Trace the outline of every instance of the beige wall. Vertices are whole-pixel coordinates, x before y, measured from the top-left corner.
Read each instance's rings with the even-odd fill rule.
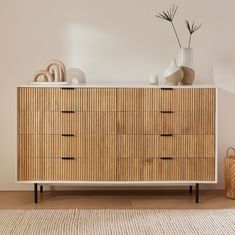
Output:
[[[0,139],[0,190],[9,190],[27,188],[27,186],[15,184],[16,174],[16,86],[31,79],[33,73],[44,65],[49,59],[56,58],[61,59],[69,67],[77,67],[85,72],[88,82],[147,82],[150,73],[162,74],[163,69],[167,66],[172,58],[177,57],[178,49],[172,30],[166,22],[161,22],[154,17],[155,13],[170,6],[173,1],[163,0],[41,0],[0,0],[0,63],[1,73],[0,128],[1,132]],[[234,64],[235,54],[235,35],[234,18],[235,0],[218,1],[212,0],[174,0],[176,4],[180,6],[176,24],[182,41],[185,46],[188,37],[184,25],[184,18],[194,19],[204,24],[193,39],[194,57],[197,74],[197,82],[202,83],[213,83],[213,77],[220,84],[226,81],[227,87],[232,88],[231,79],[235,78]],[[234,109],[235,95],[224,91],[220,91],[219,98],[219,130],[220,184],[216,187],[223,187],[223,157],[226,147],[235,143],[235,113]]]

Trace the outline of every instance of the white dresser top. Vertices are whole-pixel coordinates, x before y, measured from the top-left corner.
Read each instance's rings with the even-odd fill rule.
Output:
[[[59,84],[55,84],[51,83],[47,84],[43,83],[44,84],[32,84],[32,83],[29,85],[20,85],[17,87],[23,87],[27,88],[31,87],[38,88],[42,87],[56,88],[216,88],[216,86],[215,85],[197,84],[192,85],[188,86],[189,85],[185,86],[180,85],[178,86],[171,86],[164,84],[155,85],[151,85],[147,83],[122,83],[118,84],[110,83],[108,84],[104,83],[100,83],[88,84],[90,83],[74,85],[70,84],[62,84],[64,85]]]

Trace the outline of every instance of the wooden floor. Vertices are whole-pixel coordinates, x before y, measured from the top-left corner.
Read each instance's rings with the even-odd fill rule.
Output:
[[[50,209],[71,208],[94,209],[195,209],[206,208],[210,209],[235,208],[235,200],[225,198],[224,191],[217,191],[213,190],[209,191],[200,191],[200,204],[195,204],[195,195],[186,190],[172,191],[166,191],[160,190],[158,191],[47,191],[39,194],[39,198],[40,202],[38,204],[34,204],[33,199],[33,191],[22,191],[0,192],[0,209]]]

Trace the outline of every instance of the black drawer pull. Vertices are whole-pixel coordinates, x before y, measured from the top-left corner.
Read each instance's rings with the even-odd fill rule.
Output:
[[[172,134],[161,134],[161,136],[166,137],[172,137],[174,135]]]
[[[72,134],[62,134],[63,137],[74,137],[76,135]]]
[[[162,157],[159,159],[164,160],[172,160],[174,158],[170,157]]]
[[[173,90],[173,88],[161,88],[161,90]]]
[[[67,110],[64,110],[60,112],[64,113],[75,113],[75,111]]]
[[[170,113],[168,114],[173,113],[174,113],[174,111],[161,111],[161,113]]]
[[[74,157],[63,157],[60,159],[65,160],[74,160]]]
[[[70,87],[63,87],[60,89],[65,90],[74,90],[76,88]]]

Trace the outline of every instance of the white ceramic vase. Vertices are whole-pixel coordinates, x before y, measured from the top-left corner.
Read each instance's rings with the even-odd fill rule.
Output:
[[[191,48],[181,48],[179,54],[179,59],[178,64],[183,71],[184,75],[182,81],[181,79],[181,84],[184,85],[192,85],[195,79],[195,74],[193,62],[193,49]]]
[[[177,66],[176,61],[177,60],[173,59],[170,64],[165,70],[164,73],[164,77],[167,83],[167,84],[172,85],[178,85],[181,81],[183,77],[183,72],[181,68]]]

